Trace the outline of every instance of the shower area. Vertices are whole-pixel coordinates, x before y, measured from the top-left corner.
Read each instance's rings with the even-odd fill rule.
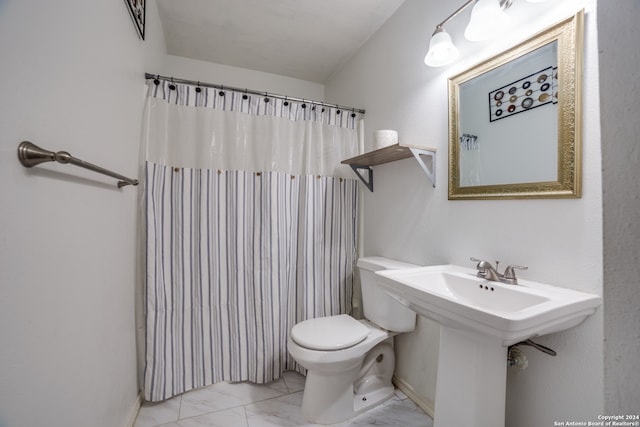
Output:
[[[280,378],[285,370],[303,371],[287,353],[287,338],[291,327],[302,320],[351,312],[358,233],[359,186],[350,168],[340,162],[361,152],[361,130],[364,111],[263,92],[148,75],[141,147],[140,223],[141,285],[138,321],[141,383],[144,401],[158,402],[197,388],[223,381],[265,383]]]

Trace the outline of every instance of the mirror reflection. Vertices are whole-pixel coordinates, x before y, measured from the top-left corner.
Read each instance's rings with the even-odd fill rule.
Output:
[[[581,171],[581,75],[583,24],[583,11],[547,29],[528,40],[449,79],[449,199],[541,198],[580,197]]]
[[[460,85],[459,132],[458,130],[460,187],[550,181],[557,181],[557,41],[549,44]]]

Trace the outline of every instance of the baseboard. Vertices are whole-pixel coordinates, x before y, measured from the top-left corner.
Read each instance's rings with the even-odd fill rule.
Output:
[[[142,400],[141,394],[139,393],[136,397],[136,398],[134,402],[127,418],[127,422],[124,427],[134,427],[135,422],[139,411],[141,406]]]
[[[404,379],[399,378],[394,375],[392,379],[393,384],[401,391],[412,401],[424,411],[433,419],[434,417],[434,409],[435,403],[431,400],[426,398],[420,394],[408,383]]]

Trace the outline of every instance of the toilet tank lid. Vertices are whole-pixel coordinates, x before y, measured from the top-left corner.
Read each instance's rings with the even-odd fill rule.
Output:
[[[357,267],[372,271],[386,270],[389,269],[411,268],[418,267],[417,265],[395,260],[377,256],[370,257],[365,257],[357,259]]]
[[[332,316],[315,318],[303,321],[295,325],[291,331],[291,338],[299,345],[308,349],[330,351],[340,350],[351,347],[363,341],[368,335],[369,329],[361,323],[349,315],[344,314]]]

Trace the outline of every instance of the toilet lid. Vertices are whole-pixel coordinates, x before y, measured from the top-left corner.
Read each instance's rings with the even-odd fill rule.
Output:
[[[339,350],[347,348],[362,342],[367,336],[369,332],[368,328],[347,314],[325,317],[306,320],[295,325],[291,331],[291,336],[294,341],[301,346],[309,349],[320,350]]]

